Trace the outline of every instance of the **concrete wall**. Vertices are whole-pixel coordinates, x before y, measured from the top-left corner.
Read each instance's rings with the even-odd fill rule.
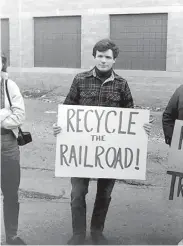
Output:
[[[183,71],[183,12],[170,12],[168,16],[168,30],[167,49],[167,71]]]
[[[39,0],[35,1],[31,0],[1,0],[1,18],[10,18],[10,58],[11,62],[9,72],[13,79],[15,79],[22,89],[44,88],[48,89],[59,86],[60,90],[59,93],[66,94],[75,74],[93,66],[92,48],[96,41],[105,37],[109,37],[110,33],[110,29],[109,14],[129,14],[152,13],[168,13],[167,59],[166,72],[152,71],[130,71],[121,70],[117,72],[128,80],[136,102],[138,104],[152,106],[152,105],[159,106],[166,105],[167,101],[177,86],[183,83],[183,4],[182,0],[115,0],[102,0],[98,1],[94,0],[71,0],[67,1],[59,0],[44,0],[46,1]],[[33,17],[48,16],[68,16],[81,15],[82,19],[81,56],[81,69],[68,69],[34,68],[34,40]]]

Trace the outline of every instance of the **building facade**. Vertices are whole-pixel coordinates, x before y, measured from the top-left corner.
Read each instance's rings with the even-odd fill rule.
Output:
[[[93,67],[93,63],[92,50],[93,46],[99,39],[108,37],[115,41],[121,50],[115,66],[116,72],[126,79],[127,79],[137,105],[160,107],[164,106],[176,87],[183,83],[183,0],[115,0],[111,1],[107,0],[92,1],[82,0],[47,0],[43,1],[39,0],[35,1],[31,0],[1,0],[1,51],[5,53],[9,60],[9,72],[12,78],[15,79],[22,89],[40,88],[47,89],[51,89],[55,87],[59,87],[62,95],[66,95],[76,73]]]

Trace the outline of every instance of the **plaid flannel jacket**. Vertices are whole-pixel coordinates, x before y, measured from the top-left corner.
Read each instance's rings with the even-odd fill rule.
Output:
[[[95,106],[114,107],[133,108],[134,106],[133,100],[127,81],[118,75],[113,71],[111,76],[107,80],[103,82],[98,78],[96,74],[95,69],[85,72],[77,74],[74,79],[69,92],[63,104],[70,105],[76,105]]]

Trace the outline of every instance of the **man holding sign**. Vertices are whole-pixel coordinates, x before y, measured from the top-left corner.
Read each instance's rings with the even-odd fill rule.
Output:
[[[177,193],[178,197],[181,193],[183,197],[183,186],[181,182],[182,182],[183,176],[183,142],[183,123],[182,125],[183,117],[183,84],[176,89],[176,90],[169,101],[167,106],[163,114],[163,116],[162,120],[164,133],[165,137],[165,141],[171,148],[170,147],[169,160],[169,166],[173,167],[173,171],[168,171],[167,174],[172,175],[172,179],[170,188],[170,192],[169,199],[173,200],[174,191],[176,179],[177,177],[179,181],[178,184],[178,189]],[[179,244],[179,245],[183,245],[183,238]]]
[[[105,107],[128,108],[134,108],[133,100],[127,81],[118,75],[113,70],[113,66],[119,53],[118,47],[110,39],[103,39],[95,44],[93,51],[93,55],[95,63],[95,67],[90,71],[78,74],[74,79],[69,92],[64,102],[65,105],[72,105],[95,106]],[[72,225],[73,229],[73,237],[69,240],[68,244],[72,245],[79,244],[84,244],[86,233],[86,204],[85,197],[88,191],[89,178],[80,177],[72,177],[71,182],[72,186],[71,199]],[[97,192],[91,223],[91,236],[94,244],[107,244],[107,241],[103,235],[104,224],[111,199],[111,194],[115,183],[115,179],[99,178],[97,185]],[[55,124],[53,128],[54,134],[55,136],[61,132],[61,127]],[[148,135],[152,127],[148,123],[143,126]],[[70,108],[70,114],[69,119],[73,118],[75,114],[74,109]],[[103,114],[99,116],[96,109],[95,115],[98,122],[100,121]],[[120,117],[115,119],[122,119],[123,116],[113,111],[113,115],[115,114]],[[85,124],[86,131],[90,131],[92,128],[88,126]],[[71,121],[69,126],[74,132],[74,127]],[[90,115],[95,112],[90,110]],[[85,110],[83,108],[80,112]],[[109,118],[109,111],[107,114]],[[108,131],[110,130],[105,126]],[[65,149],[67,146],[63,146]]]

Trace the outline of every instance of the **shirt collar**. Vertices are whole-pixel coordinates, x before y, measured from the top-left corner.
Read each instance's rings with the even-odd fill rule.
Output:
[[[110,81],[114,81],[116,79],[120,79],[122,78],[113,71],[112,72],[112,73],[110,77],[105,81],[105,83]],[[96,73],[95,68],[93,68],[89,71],[88,72],[86,75],[86,77],[95,77],[96,78],[97,77]]]

